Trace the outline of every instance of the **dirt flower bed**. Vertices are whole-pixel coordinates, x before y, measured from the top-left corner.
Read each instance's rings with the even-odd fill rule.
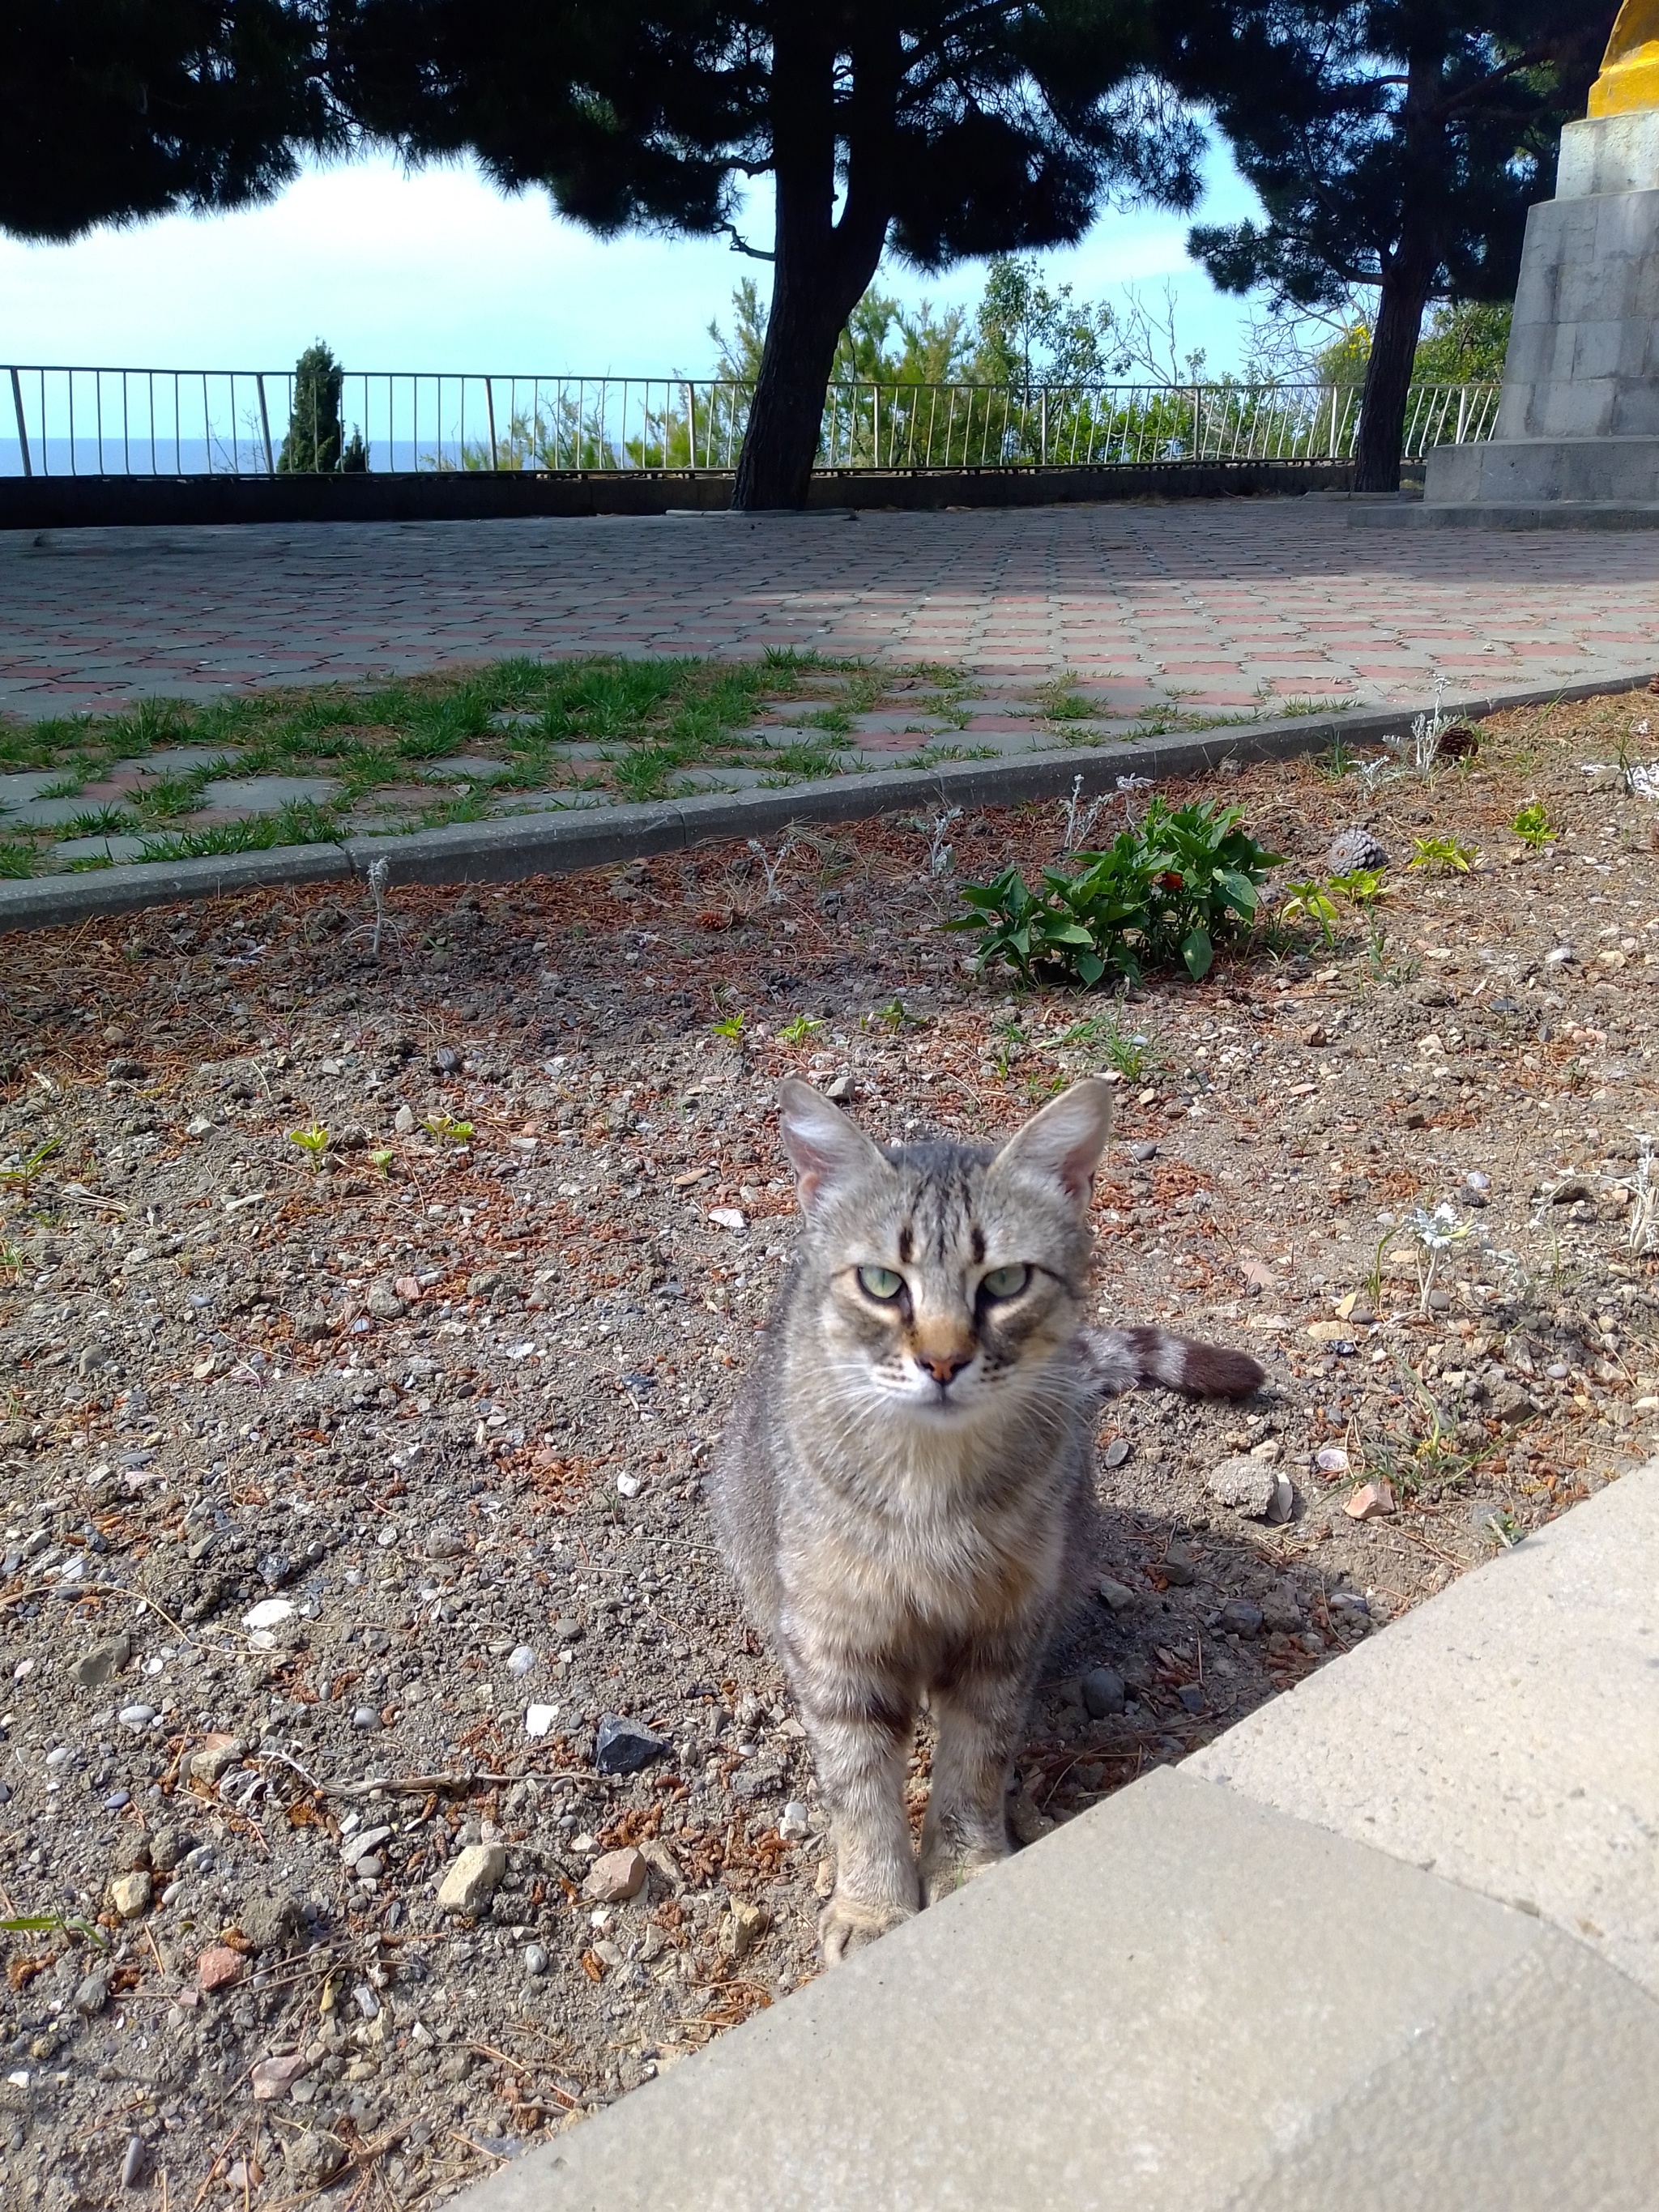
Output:
[[[994,1138],[1077,1072],[1120,1076],[1121,1127],[1097,1195],[1100,1310],[1249,1344],[1272,1382],[1243,1409],[1138,1395],[1104,1409],[1100,1598],[1052,1658],[1010,1810],[1024,1842],[1198,1744],[1639,1459],[1659,1433],[1659,1261],[1638,1249],[1659,986],[1659,809],[1622,770],[1656,752],[1627,698],[1486,724],[1474,755],[1427,778],[1306,763],[1169,790],[1235,800],[1265,846],[1287,855],[1255,939],[1122,1000],[965,973],[955,884],[1058,859],[1059,809],[866,825],[760,853],[734,847],[498,892],[393,895],[377,956],[367,915],[327,894],[265,895],[4,943],[3,1425],[0,1899],[5,1909],[0,2196],[47,2207],[407,2203],[447,2191],[629,2089],[811,1976],[825,1824],[777,1670],[744,1626],[714,1552],[702,1486],[732,1391],[795,1233],[770,1103],[783,1073],[809,1073],[887,1139],[930,1127]],[[1352,828],[1387,850],[1386,896],[1276,918]],[[1419,839],[1462,852],[1409,868]]]

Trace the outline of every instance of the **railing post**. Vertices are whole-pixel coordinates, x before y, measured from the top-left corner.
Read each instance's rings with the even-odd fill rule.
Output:
[[[22,471],[26,477],[32,477],[33,471],[27,428],[18,368],[14,365],[9,371],[16,423],[21,457]]]
[[[492,473],[499,471],[495,421],[493,400],[493,379],[486,375],[485,386],[488,428]]]
[[[268,476],[275,476],[275,468],[264,373],[256,373],[256,380],[263,447]]]
[[[1042,388],[1040,397],[1040,465],[1046,466],[1048,463],[1048,392],[1046,386]]]

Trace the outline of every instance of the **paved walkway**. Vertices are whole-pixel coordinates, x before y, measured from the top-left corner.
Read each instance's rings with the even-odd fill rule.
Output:
[[[311,683],[522,653],[755,653],[766,647],[968,664],[996,689],[1074,669],[1109,706],[1132,714],[1159,702],[1227,709],[1301,696],[1388,705],[1423,696],[1437,672],[1462,692],[1509,690],[1638,668],[1659,653],[1659,532],[1497,534],[1379,531],[1352,527],[1340,502],[1309,500],[770,519],[669,518],[7,534],[0,542],[0,710],[29,716],[279,682]]]

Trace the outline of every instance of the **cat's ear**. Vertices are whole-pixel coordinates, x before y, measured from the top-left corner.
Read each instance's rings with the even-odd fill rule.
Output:
[[[804,1212],[811,1214],[826,1196],[882,1164],[879,1152],[860,1129],[809,1083],[791,1077],[779,1085],[781,1135],[794,1172],[798,1195]]]
[[[1091,1182],[1112,1131],[1114,1088],[1102,1079],[1089,1078],[1077,1083],[1021,1127],[997,1153],[993,1170],[1039,1175],[1058,1184],[1069,1200],[1080,1206],[1086,1204]]]

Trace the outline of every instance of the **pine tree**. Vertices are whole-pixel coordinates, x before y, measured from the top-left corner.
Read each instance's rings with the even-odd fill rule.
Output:
[[[26,238],[70,239],[100,223],[130,222],[177,208],[202,211],[270,198],[296,174],[301,151],[341,143],[344,128],[323,86],[321,19],[306,0],[10,0],[0,12],[0,228]]]
[[[1079,239],[1112,190],[1190,207],[1200,132],[1146,78],[1148,0],[341,0],[332,76],[336,94],[362,125],[418,162],[471,151],[505,188],[544,187],[562,212],[605,235],[632,228],[728,236],[772,266],[771,296],[734,498],[740,507],[803,506],[836,344],[889,247],[921,269]],[[743,185],[764,174],[773,179],[776,216],[769,249],[737,235]]]
[[[1224,291],[1269,286],[1278,303],[1305,309],[1339,304],[1356,289],[1377,291],[1357,447],[1355,489],[1374,492],[1397,489],[1407,401],[1424,313],[1430,300],[1499,301],[1513,295],[1528,204],[1549,196],[1560,126],[1583,108],[1615,13],[1613,0],[1159,0],[1161,64],[1183,94],[1211,107],[1266,211],[1266,222],[1194,228],[1189,246]]]
[[[277,473],[359,473],[367,470],[368,454],[360,433],[355,429],[349,441],[345,440],[342,413],[344,373],[327,345],[319,340],[301,355],[295,367],[289,426],[276,462]]]

